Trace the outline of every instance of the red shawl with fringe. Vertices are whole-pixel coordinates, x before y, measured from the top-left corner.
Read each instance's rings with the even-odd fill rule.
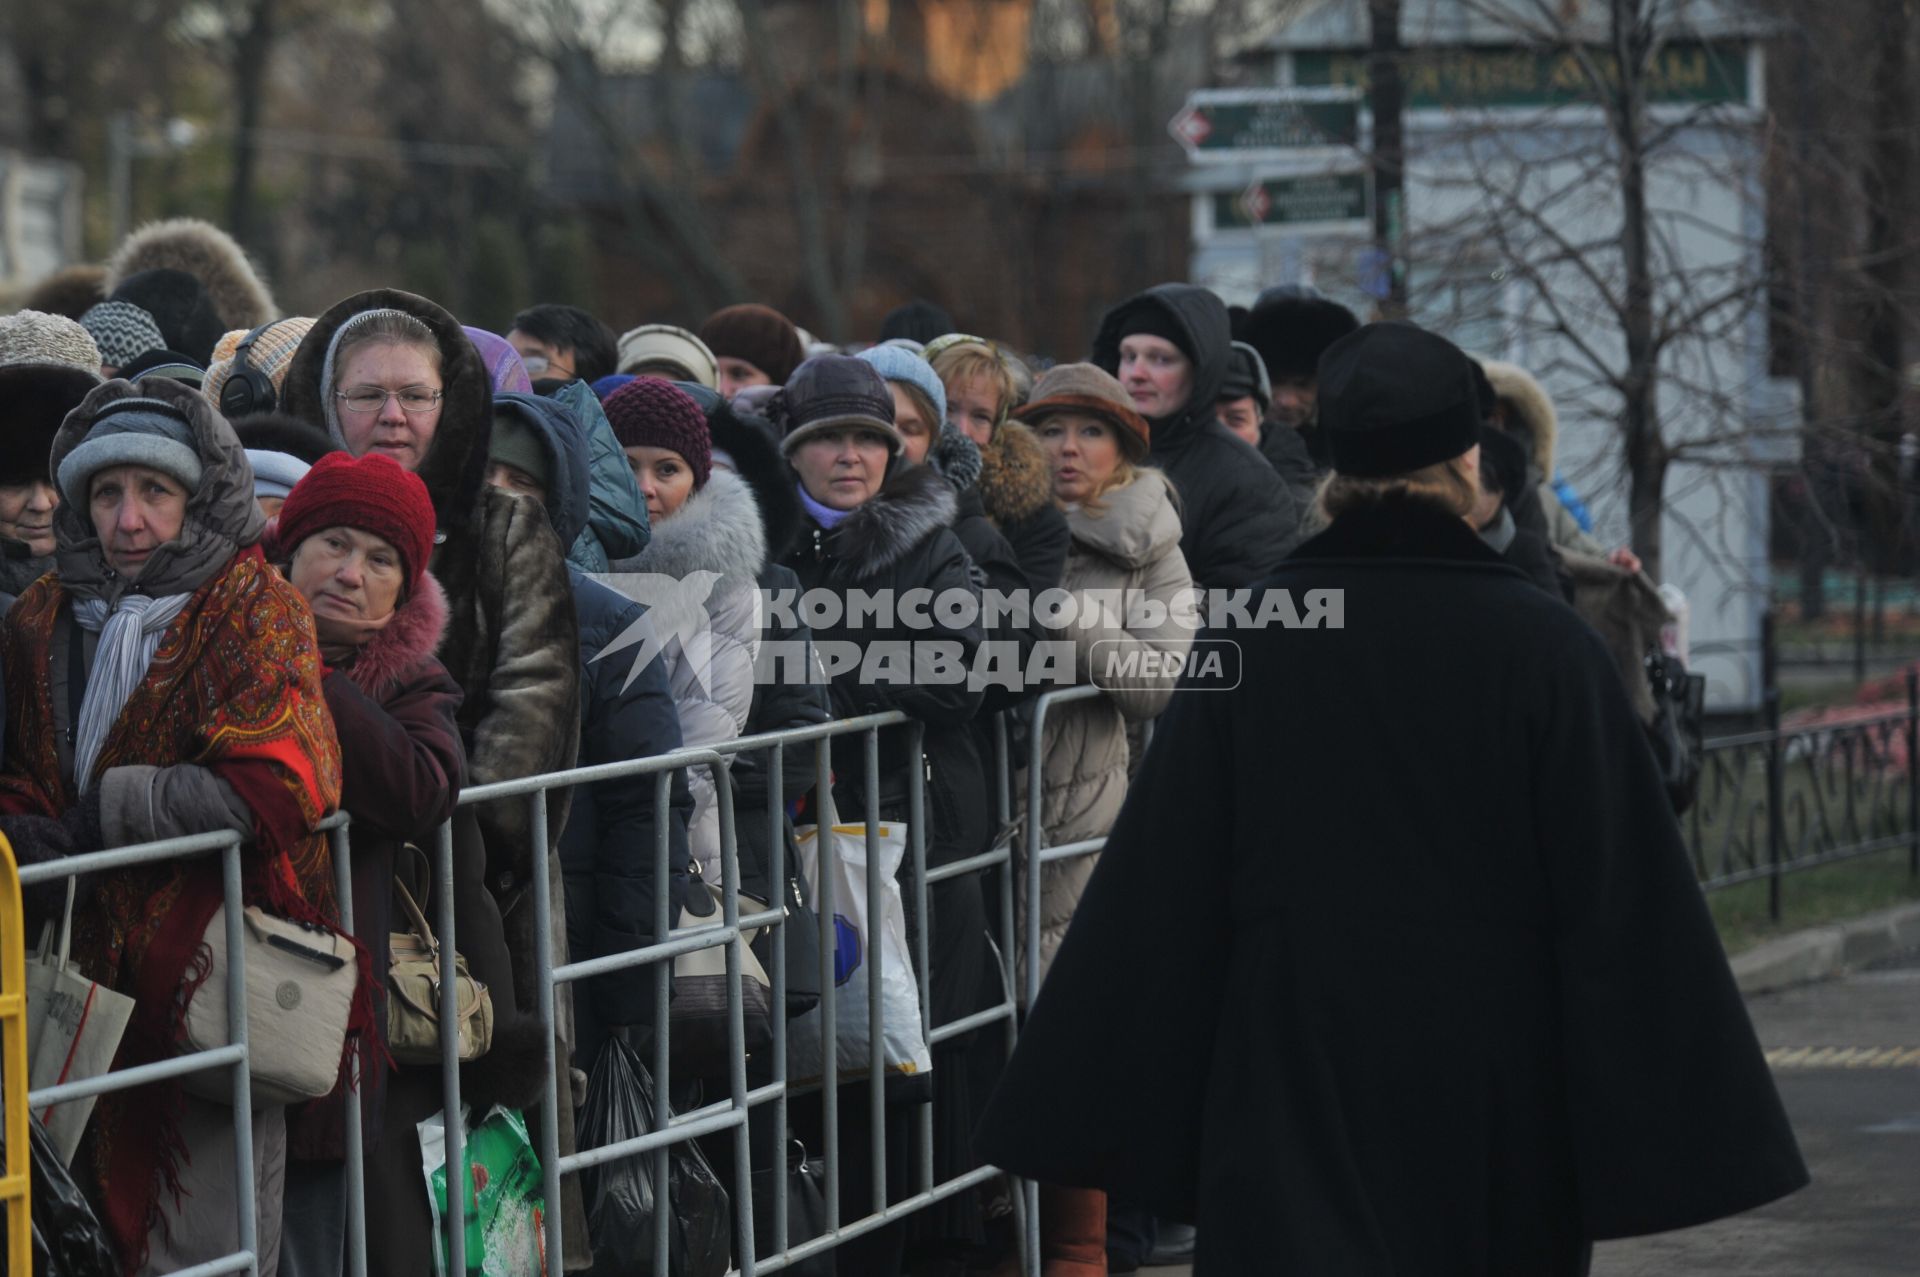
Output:
[[[97,770],[126,765],[200,764],[227,782],[254,813],[253,840],[242,848],[244,899],[291,918],[330,922],[338,918],[327,838],[310,831],[339,804],[341,769],[335,730],[320,687],[320,665],[310,610],[300,595],[249,546],[199,589],[165,633],[144,678],[111,728]],[[213,856],[99,874],[93,899],[75,914],[73,955],[87,975],[137,998],[136,1012],[114,1061],[116,1070],[178,1054],[183,986],[190,992],[206,977],[208,954],[200,939],[221,905],[220,860]],[[69,599],[56,578],[48,575],[20,596],[0,633],[0,656],[7,684],[7,753],[0,779],[0,811],[59,815],[77,803],[79,789],[60,775],[50,681],[52,646]],[[128,1273],[141,1266],[162,1187],[178,1192],[180,1088],[165,1083],[99,1098],[89,1139],[96,1202]]]

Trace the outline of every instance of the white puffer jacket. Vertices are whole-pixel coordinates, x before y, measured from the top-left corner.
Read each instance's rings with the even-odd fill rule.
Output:
[[[640,555],[613,563],[614,585],[620,574],[651,573],[685,580],[699,573],[712,580],[704,605],[707,626],[670,634],[656,622],[686,747],[730,742],[744,731],[753,699],[753,672],[759,649],[761,620],[756,576],[767,562],[765,536],[759,506],[749,486],[732,472],[715,467],[705,485],[690,495],[677,512],[654,523],[650,542]],[[721,882],[719,820],[711,771],[693,768],[687,777],[696,804],[689,828],[689,846],[708,882]]]

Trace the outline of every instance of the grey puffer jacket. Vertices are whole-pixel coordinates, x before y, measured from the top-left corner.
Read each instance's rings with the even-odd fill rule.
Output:
[[[1069,702],[1048,711],[1042,738],[1042,817],[1046,845],[1055,846],[1104,836],[1118,815],[1127,790],[1130,758],[1127,724],[1154,719],[1167,704],[1177,680],[1172,673],[1109,682],[1108,656],[1138,650],[1185,655],[1197,628],[1192,599],[1193,582],[1180,546],[1182,529],[1168,480],[1156,469],[1142,469],[1132,483],[1105,494],[1101,512],[1077,507],[1066,512],[1071,539],[1062,586],[1076,596],[1076,616],[1084,616],[1104,591],[1130,591],[1164,609],[1162,623],[1148,626],[1126,611],[1091,627],[1077,623],[1068,632],[1075,646],[1076,679],[1082,683],[1098,680],[1111,690],[1097,699]],[[1043,975],[1058,948],[1098,858],[1094,855],[1042,865],[1041,960]]]

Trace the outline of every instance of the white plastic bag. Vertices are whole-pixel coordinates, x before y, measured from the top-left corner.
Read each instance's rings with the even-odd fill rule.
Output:
[[[906,851],[906,824],[890,821],[877,827],[879,863],[872,869],[883,877],[883,918],[868,919],[868,867],[865,824],[834,825],[831,832],[834,853],[835,1035],[839,1078],[866,1077],[870,1066],[869,985],[872,952],[879,952],[881,965],[884,1061],[887,1072],[913,1076],[930,1071],[932,1063],[919,1005],[918,987],[907,942],[903,900],[897,876]],[[788,1029],[791,1078],[794,1082],[816,1082],[825,1076],[821,1011],[818,1007],[793,1020]],[[816,906],[822,901],[817,827],[802,826],[795,829],[800,868]]]

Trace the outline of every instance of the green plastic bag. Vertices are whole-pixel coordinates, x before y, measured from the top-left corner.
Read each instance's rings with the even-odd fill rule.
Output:
[[[495,1106],[478,1126],[472,1125],[469,1112],[463,1105],[462,1118],[465,1129],[464,1158],[470,1170],[465,1196],[464,1214],[466,1277],[545,1277],[547,1272],[544,1227],[545,1208],[541,1167],[519,1110]],[[446,1141],[443,1114],[436,1114],[418,1125],[434,1229],[435,1270],[438,1277],[449,1277],[445,1220],[447,1209]]]

